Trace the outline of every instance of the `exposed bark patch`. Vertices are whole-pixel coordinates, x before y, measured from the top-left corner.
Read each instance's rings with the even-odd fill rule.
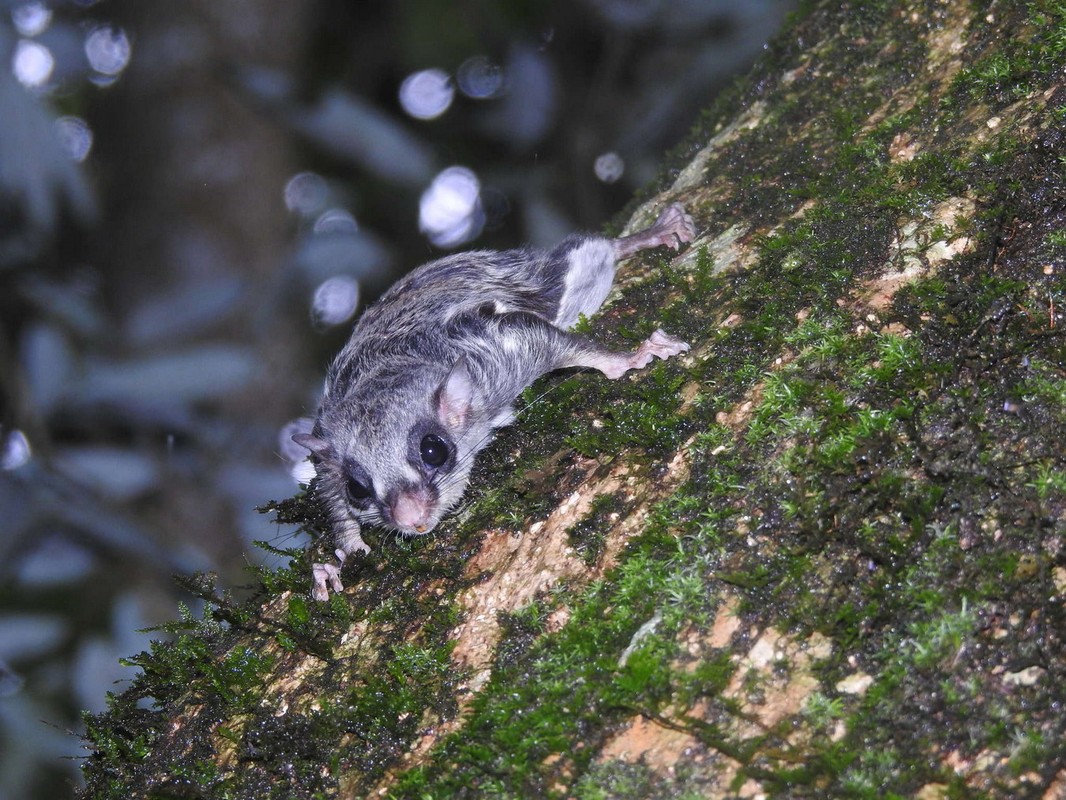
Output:
[[[798,714],[807,700],[819,686],[819,680],[810,672],[814,661],[828,657],[833,649],[830,641],[822,634],[814,634],[805,640],[797,640],[769,627],[761,634],[743,657],[725,695],[736,700],[745,716],[737,718],[736,734],[743,738],[758,736],[788,717]],[[757,693],[750,690],[753,685],[759,687]]]
[[[622,460],[604,477],[594,478],[599,462],[591,462],[582,483],[547,519],[535,523],[518,536],[501,531],[488,533],[479,552],[468,563],[464,577],[476,583],[459,595],[458,602],[466,610],[465,621],[452,632],[456,643],[452,655],[454,662],[473,673],[466,689],[475,693],[488,679],[500,634],[499,613],[516,611],[529,604],[540,594],[567,580],[589,581],[599,577],[613,565],[628,540],[642,530],[648,506],[673,491],[688,475],[687,455],[683,447],[666,466],[661,477],[653,482],[635,473]],[[620,494],[632,512],[618,516],[607,534],[603,553],[591,569],[577,556],[570,542],[569,530],[589,513],[597,496]]]
[[[483,577],[482,582],[462,593],[458,601],[466,612],[466,620],[453,632],[457,642],[452,658],[462,667],[474,671],[467,688],[476,692],[487,680],[499,634],[498,613],[515,611],[532,601],[538,594],[550,588],[565,578],[582,572],[585,566],[574,554],[566,535],[560,509],[546,522],[535,523],[527,532],[517,536],[504,532],[493,532],[488,535],[480,552],[471,561],[467,571],[467,577]]]
[[[693,627],[686,628],[679,637],[684,660],[677,666],[682,669],[693,667],[708,656],[711,650],[729,647],[734,637],[743,626],[743,621],[739,614],[739,599],[734,593],[723,590],[724,598],[709,629],[704,629]]]
[[[741,399],[728,410],[718,412],[715,419],[716,423],[730,428],[736,431],[744,430],[751,417],[753,410],[762,399],[764,385],[761,381],[749,389]]]
[[[704,174],[713,156],[727,144],[738,138],[741,133],[756,129],[765,118],[766,106],[764,102],[759,101],[754,103],[742,114],[718,131],[705,146],[680,173],[674,183],[671,192],[676,192],[699,185],[703,180]],[[643,217],[639,214],[634,217],[639,221]]]
[[[599,755],[602,760],[618,759],[630,763],[640,763],[664,775],[671,775],[679,760],[692,758],[696,752],[706,750],[696,737],[684,732],[664,727],[642,716],[637,716],[631,720],[623,730],[606,742]]]
[[[466,620],[452,632],[457,643],[451,656],[460,666],[473,672],[468,688],[475,692],[487,681],[500,631],[497,615],[501,612],[514,612],[531,602],[537,595],[565,579],[586,572],[586,567],[571,548],[567,530],[587,512],[594,498],[600,494],[617,491],[621,484],[620,476],[613,473],[594,483],[585,483],[545,520],[537,522],[519,536],[501,531],[488,533],[480,550],[468,563],[465,575],[467,579],[481,581],[459,595],[458,602],[466,612]]]
[[[860,297],[864,305],[876,312],[886,309],[901,288],[933,273],[939,265],[973,249],[975,241],[963,232],[966,224],[976,212],[976,205],[971,198],[954,197],[937,204],[926,218],[908,221],[902,224],[892,244],[885,270],[877,277],[861,284]]]
[[[699,237],[693,242],[691,247],[676,260],[676,266],[687,269],[694,269],[698,260],[702,255],[701,248],[705,248],[705,257],[711,262],[710,274],[715,275],[728,271],[737,271],[744,270],[754,262],[754,255],[749,248],[745,248],[745,241],[750,229],[740,225],[732,225],[712,239],[705,237]]]

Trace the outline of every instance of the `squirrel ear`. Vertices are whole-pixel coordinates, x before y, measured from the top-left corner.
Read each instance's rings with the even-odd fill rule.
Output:
[[[438,419],[444,427],[450,431],[456,432],[464,430],[474,401],[474,386],[464,359],[459,359],[453,366],[439,388],[437,395],[437,407]]]
[[[301,432],[292,435],[292,440],[299,445],[304,447],[317,456],[322,457],[326,457],[331,454],[332,449],[328,442],[310,433]]]

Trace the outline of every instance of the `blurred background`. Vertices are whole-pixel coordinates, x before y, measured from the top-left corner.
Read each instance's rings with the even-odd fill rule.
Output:
[[[225,587],[249,582],[245,567],[271,558],[254,540],[296,547],[300,538],[253,509],[297,491],[280,433],[290,419],[313,412],[325,367],[346,338],[355,314],[404,271],[455,248],[551,244],[575,229],[597,229],[642,186],[720,88],[749,67],[793,4],[788,0],[554,0],[352,3],[342,0],[33,0],[0,0],[0,798],[65,798],[78,786],[80,711],[98,711],[132,674],[118,660],[146,648],[151,635],[137,630],[176,618],[183,596],[172,574],[214,570]]]

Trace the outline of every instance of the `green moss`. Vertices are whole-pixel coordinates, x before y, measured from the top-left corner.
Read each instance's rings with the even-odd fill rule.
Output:
[[[695,787],[687,791],[675,783],[664,779],[647,766],[616,761],[593,765],[574,785],[574,796],[593,800],[695,800],[704,795]]]
[[[887,741],[893,737],[887,718],[924,691],[906,672],[934,672],[972,643],[974,616],[949,588],[968,575],[973,596],[984,597],[993,587],[976,579],[985,569],[961,545],[949,511],[961,492],[975,498],[984,489],[962,476],[949,490],[942,481],[914,475],[916,462],[937,477],[936,453],[922,440],[954,415],[953,406],[985,397],[989,387],[950,387],[955,365],[940,356],[987,323],[1002,298],[1025,291],[1017,278],[983,277],[961,289],[950,275],[931,277],[903,290],[889,316],[907,320],[914,333],[855,332],[851,316],[834,305],[856,281],[880,268],[896,221],[967,190],[968,161],[957,152],[926,151],[911,163],[890,164],[885,157],[887,142],[921,110],[890,118],[866,139],[861,132],[863,113],[839,113],[829,121],[833,137],[842,143],[820,176],[798,171],[813,183],[789,196],[820,196],[820,206],[758,238],[759,259],[739,283],[712,274],[705,253],[685,280],[741,311],[742,323],[729,331],[715,331],[715,348],[699,372],[700,379],[727,387],[725,396],[691,411],[693,479],[652,513],[648,527],[607,583],[595,585],[574,607],[574,617],[564,631],[528,645],[481,697],[475,717],[483,722],[463,733],[477,743],[448,741],[437,763],[456,766],[421,770],[399,794],[476,784],[481,789],[546,791],[558,771],[543,766],[554,752],[592,793],[607,778],[572,752],[584,718],[616,707],[619,720],[636,708],[654,718],[672,702],[684,708],[703,698],[727,718],[731,710],[716,699],[735,668],[729,658],[705,661],[698,680],[674,671],[675,635],[686,622],[709,620],[716,588],[726,584],[741,593],[747,613],[784,621],[784,627],[825,631],[846,650],[883,663],[886,678],[863,704],[825,694],[822,725],[842,719],[856,733],[843,742],[818,739],[804,755],[810,766],[801,770],[782,762],[768,771],[751,761],[759,746],[729,740],[720,725],[676,721],[711,747],[745,756],[751,774],[780,789],[826,776],[842,788],[873,796],[887,782],[915,788],[930,780],[958,786],[957,778],[936,769],[913,769],[930,742],[919,738],[902,748],[887,744],[871,755],[860,744],[872,729],[863,715],[876,708]],[[568,444],[589,455],[657,441],[655,430],[626,429],[640,416],[663,411],[659,398],[613,412],[596,432],[569,433]],[[758,383],[758,402],[740,432],[713,424],[711,417]],[[957,714],[974,702],[978,685],[961,670],[940,689]],[[772,534],[746,549],[735,536],[743,509],[756,510]],[[568,714],[548,713],[516,721],[517,707],[566,691]],[[655,618],[659,626],[630,656],[623,670],[612,665],[630,635]],[[1000,143],[984,161],[989,175],[1005,169],[1020,145]],[[1034,494],[1057,492],[1050,463],[1033,481]],[[642,393],[669,375],[674,392],[681,377],[669,366],[640,385]],[[883,634],[899,615],[910,620],[906,641]],[[741,205],[759,200],[760,178],[742,184]],[[529,687],[513,700],[504,697],[519,672]],[[786,365],[769,368],[767,353],[791,352]],[[695,330],[706,311],[691,306],[688,329]],[[809,311],[797,327],[780,324],[801,308]],[[985,237],[991,212],[968,232]],[[839,182],[843,174],[862,172],[863,183]],[[504,758],[510,747],[519,749],[518,766]],[[1038,388],[1049,402],[1056,392],[1046,385]],[[978,438],[973,447],[986,449],[992,441]],[[493,766],[470,771],[479,759]]]
[[[682,676],[672,664],[677,649],[672,636],[679,624],[708,602],[705,579],[695,580],[689,560],[663,561],[656,554],[664,548],[676,551],[677,543],[655,524],[633,544],[633,550],[607,582],[595,584],[573,601],[571,622],[559,633],[546,636],[493,674],[493,680],[476,699],[470,726],[444,744],[445,758],[437,763],[454,763],[454,770],[422,770],[405,777],[396,795],[409,796],[422,792],[446,795],[462,786],[477,786],[479,791],[492,792],[497,771],[506,763],[507,784],[550,795],[548,777],[539,770],[544,759],[556,752],[572,753],[574,763],[587,767],[587,754],[577,755],[570,745],[589,719],[606,714],[622,719],[638,709],[656,714],[676,690],[692,697],[722,688],[732,668],[727,659]],[[655,632],[633,638],[652,620]],[[621,667],[622,652],[634,644]],[[664,608],[656,612],[657,598],[663,598]]]
[[[1060,69],[1066,54],[1066,7],[1058,0],[1038,0],[1026,4],[1025,19],[1018,19],[1008,41],[996,41],[995,49],[958,73],[953,81],[952,88],[956,93],[965,93],[969,98],[1003,104],[1025,97],[1050,75]]]
[[[621,507],[618,496],[604,494],[594,498],[587,514],[568,529],[567,534],[576,553],[589,568],[598,561],[605,542],[612,515],[616,515]]]

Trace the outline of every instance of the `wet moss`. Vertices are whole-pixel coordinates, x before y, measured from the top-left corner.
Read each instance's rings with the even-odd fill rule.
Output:
[[[617,495],[598,495],[593,501],[587,514],[568,529],[567,534],[574,550],[587,567],[592,567],[600,558],[612,517],[616,518],[624,507]]]
[[[1024,14],[1012,13],[1010,25],[985,28],[982,44],[990,49],[955,76],[952,87],[954,93],[965,94],[969,99],[989,102],[995,105],[1004,105],[1029,95],[1059,69],[1066,58],[1066,6],[1059,0],[1040,0],[1026,3]],[[997,39],[992,41],[992,29]]]
[[[474,701],[469,728],[442,743],[442,757],[434,765],[405,774],[395,789],[397,796],[414,796],[427,791],[447,795],[472,791],[478,794],[515,790],[550,797],[555,773],[567,769],[585,771],[594,755],[594,738],[604,736],[603,718],[623,719],[637,709],[656,714],[671,695],[676,673],[669,663],[677,646],[659,631],[679,624],[663,611],[654,633],[644,635],[622,665],[621,656],[641,625],[656,618],[655,597],[649,590],[671,575],[651,553],[664,544],[657,536],[647,535],[637,544],[638,551],[609,579],[585,591],[570,623],[557,634],[546,635],[518,657],[494,671],[492,681]],[[696,676],[688,678],[688,685],[722,685],[722,671],[707,666]],[[569,753],[569,758],[545,772],[542,762],[559,752]],[[678,585],[676,600],[684,603],[685,589]],[[584,743],[576,751],[571,745],[576,739]]]

